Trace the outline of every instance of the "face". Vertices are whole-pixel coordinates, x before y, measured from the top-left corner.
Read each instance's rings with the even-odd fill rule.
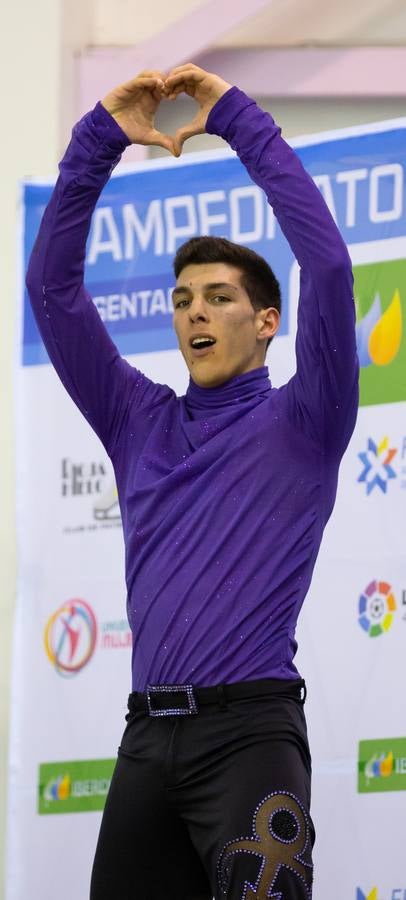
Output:
[[[276,333],[279,323],[279,312],[274,308],[254,310],[249,297],[241,283],[241,274],[238,268],[221,263],[189,264],[180,273],[173,293],[174,315],[174,326],[182,354],[194,382],[203,387],[215,387],[234,377],[264,365],[267,340]]]

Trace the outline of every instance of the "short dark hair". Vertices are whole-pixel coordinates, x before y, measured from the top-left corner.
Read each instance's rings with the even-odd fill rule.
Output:
[[[174,258],[173,266],[176,279],[182,270],[188,265],[211,263],[224,263],[241,270],[241,282],[249,297],[252,305],[255,310],[272,307],[281,312],[281,295],[279,283],[273,271],[265,259],[250,248],[231,242],[225,238],[213,236],[201,236],[192,238],[179,247]],[[272,339],[267,341],[267,348]]]

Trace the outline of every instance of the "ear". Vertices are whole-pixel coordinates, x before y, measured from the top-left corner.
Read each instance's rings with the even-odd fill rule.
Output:
[[[272,307],[258,310],[256,314],[257,334],[257,339],[260,341],[267,340],[275,335],[279,327],[280,321],[280,314],[278,310]]]

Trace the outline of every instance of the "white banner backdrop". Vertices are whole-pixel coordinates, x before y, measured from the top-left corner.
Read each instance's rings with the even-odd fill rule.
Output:
[[[406,462],[406,340],[403,325],[406,309],[406,228],[404,187],[406,119],[293,142],[325,197],[350,248],[355,270],[362,401],[356,429],[342,464],[335,512],[327,527],[309,595],[300,620],[298,665],[308,684],[307,714],[314,769],[313,812],[317,832],[314,900],[406,900],[406,874],[403,833],[406,795],[406,722],[405,706],[406,574],[405,548]],[[21,363],[18,373],[18,459],[19,587],[14,646],[8,847],[7,900],[85,900],[104,799],[123,726],[130,681],[131,637],[125,615],[124,548],[112,468],[102,447],[63,390],[46,357],[22,291]],[[210,230],[246,242],[269,259],[281,281],[285,302],[281,333],[270,349],[269,364],[273,384],[281,384],[293,373],[298,268],[276,225],[261,209],[256,192],[233,153],[186,156],[182,162],[125,167],[112,178],[99,203],[88,246],[87,283],[97,285],[97,305],[121,351],[137,350],[130,360],[150,377],[184,393],[188,376],[171,334],[167,293],[171,285],[170,256],[181,241],[174,221],[162,254],[150,231],[150,246],[140,224],[132,236],[132,263],[120,261],[116,241],[129,234],[118,212],[131,195],[141,223],[143,192],[151,199],[151,176],[157,197],[183,195],[187,183],[192,198],[221,185],[216,202],[224,205],[223,224]],[[26,263],[51,185],[29,183],[24,188],[24,259]],[[101,229],[115,221],[114,241]],[[200,224],[190,219],[190,233]]]

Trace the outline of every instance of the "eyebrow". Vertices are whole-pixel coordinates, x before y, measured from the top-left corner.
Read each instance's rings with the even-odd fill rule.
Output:
[[[238,288],[230,283],[214,282],[216,283],[206,283],[203,287],[203,291],[215,290],[219,290],[230,289],[237,292]],[[186,286],[178,286],[172,291],[172,296],[175,297],[181,294],[186,294],[191,295],[192,293],[191,289]]]

